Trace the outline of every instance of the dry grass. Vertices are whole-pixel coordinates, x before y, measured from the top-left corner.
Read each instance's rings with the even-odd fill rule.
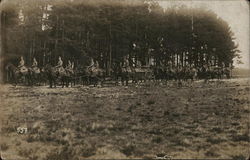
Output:
[[[10,142],[14,141],[12,149],[21,157],[35,160],[37,159],[52,160],[74,159],[102,157],[109,158],[135,158],[154,157],[158,153],[164,153],[171,155],[175,158],[241,158],[247,154],[247,147],[249,147],[248,118],[249,108],[243,107],[250,104],[248,97],[250,87],[244,86],[247,82],[221,82],[219,86],[215,83],[205,85],[197,83],[192,86],[195,88],[179,88],[147,84],[138,87],[130,86],[127,88],[121,86],[97,88],[89,87],[61,88],[51,89],[44,87],[19,87],[15,88],[7,85],[2,87],[1,102],[3,106],[0,111],[6,115],[2,121],[9,120],[11,124],[3,123],[1,138]],[[27,125],[29,133],[21,135],[16,133],[16,128],[22,125]],[[107,150],[103,155],[99,153],[99,149],[107,146],[111,146],[112,156]],[[32,145],[40,146],[41,148],[36,151],[22,147]],[[8,154],[8,147],[4,150]],[[13,140],[18,138],[18,142]],[[11,146],[7,142],[6,146]],[[41,147],[46,145],[45,149]]]
[[[9,145],[5,143],[1,143],[0,146],[1,151],[5,151],[9,149]]]

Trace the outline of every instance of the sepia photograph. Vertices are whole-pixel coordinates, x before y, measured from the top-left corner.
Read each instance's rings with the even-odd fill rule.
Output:
[[[250,24],[249,1],[245,0],[0,0],[0,160],[111,160],[145,160],[164,159],[169,160],[180,159],[220,160],[250,160],[250,154],[250,43]]]

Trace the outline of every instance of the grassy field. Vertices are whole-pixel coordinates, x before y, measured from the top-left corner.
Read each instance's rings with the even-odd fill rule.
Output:
[[[9,159],[54,160],[109,158],[154,158],[156,154],[162,153],[177,158],[222,158],[245,159],[249,154],[249,149],[250,103],[249,96],[250,88],[248,79],[237,79],[220,82],[211,82],[207,85],[200,82],[195,82],[192,87],[177,88],[170,85],[147,83],[142,85],[125,87],[121,86],[99,87],[86,87],[78,86],[71,88],[61,88],[51,89],[45,86],[29,87],[21,86],[1,85],[0,119],[1,126],[0,143],[2,158]],[[20,134],[16,131],[18,127],[27,127],[27,133]]]
[[[232,71],[232,77],[250,77],[250,69],[240,68],[234,68]]]

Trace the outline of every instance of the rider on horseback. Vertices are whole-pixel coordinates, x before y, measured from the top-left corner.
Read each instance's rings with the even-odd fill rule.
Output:
[[[67,64],[66,69],[71,69],[72,65],[71,61],[69,59],[68,61],[68,66]]]
[[[21,73],[27,72],[28,70],[26,66],[25,68],[25,60],[24,62],[23,56],[21,56],[18,67]]]
[[[18,67],[19,68],[23,67],[25,63],[23,57],[24,56],[21,56]]]
[[[60,56],[59,57],[58,62],[56,67],[55,65],[55,67],[59,73],[64,71],[63,64],[63,62]]]
[[[71,74],[73,73],[73,66],[74,64],[70,62],[72,61],[68,60],[68,64],[65,69],[65,70]]]
[[[129,59],[126,55],[126,57],[124,57],[124,61],[122,67],[126,72],[129,72],[129,66],[130,68],[129,63]]]
[[[36,66],[38,66],[38,61],[37,63],[36,58],[33,58],[33,62],[32,67],[31,67],[33,72],[38,73],[40,73],[40,69]]]
[[[95,63],[93,58],[91,58],[90,63],[90,64],[87,68],[92,75],[93,72],[95,67]]]

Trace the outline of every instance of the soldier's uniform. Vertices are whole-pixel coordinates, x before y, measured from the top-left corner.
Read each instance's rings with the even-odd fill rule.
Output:
[[[73,73],[72,63],[70,61],[69,59],[68,64],[65,69],[70,73]]]
[[[38,66],[38,63],[34,57],[32,67],[33,72],[38,73],[40,73],[40,69],[36,66]]]
[[[125,72],[129,72],[129,62],[128,58],[126,58],[124,59],[123,68]]]
[[[61,73],[64,71],[63,64],[63,62],[60,56],[58,62],[58,63],[56,67],[58,72]]]
[[[21,73],[27,72],[28,70],[26,66],[25,68],[25,62],[22,56],[21,57],[18,67]]]
[[[72,65],[70,59],[68,62],[68,66],[67,64],[66,69],[71,69]]]
[[[93,73],[95,66],[95,64],[93,58],[91,58],[90,65],[87,67],[91,74]]]

